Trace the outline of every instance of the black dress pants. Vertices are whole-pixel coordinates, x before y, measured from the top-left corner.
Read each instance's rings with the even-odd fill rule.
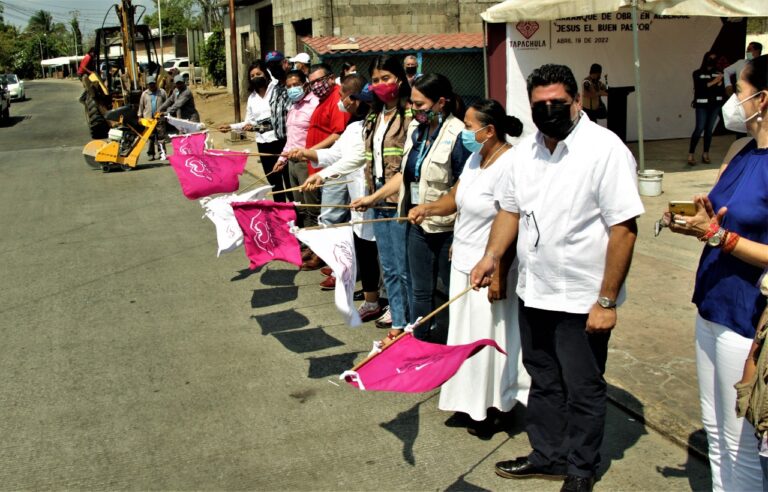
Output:
[[[533,380],[528,400],[526,430],[533,449],[529,457],[531,463],[557,474],[569,474],[584,477],[594,476],[600,460],[599,452],[604,434],[606,407],[606,383],[603,377],[610,334],[589,334],[585,331],[587,315],[543,310],[525,307],[520,299],[519,324],[524,365]]]

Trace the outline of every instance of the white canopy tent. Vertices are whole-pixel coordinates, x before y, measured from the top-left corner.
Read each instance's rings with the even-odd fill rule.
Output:
[[[694,16],[739,17],[768,16],[768,1],[764,0],[507,0],[488,9],[480,15],[486,23],[507,23],[527,21],[543,21],[616,12],[625,7],[631,7],[632,13],[634,62],[638,128],[639,168],[641,172],[645,169],[644,155],[642,113],[642,103],[640,81],[640,62],[637,21],[638,17],[637,12],[641,10],[664,16]]]

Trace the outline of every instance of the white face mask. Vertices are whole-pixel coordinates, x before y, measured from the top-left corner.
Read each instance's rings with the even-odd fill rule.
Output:
[[[759,111],[747,118],[743,105],[744,102],[762,93],[758,92],[740,102],[735,94],[732,94],[731,96],[722,107],[722,112],[724,125],[727,129],[737,133],[747,133],[746,122],[750,120],[759,114]]]
[[[348,113],[348,111],[341,100],[339,100],[337,104],[339,111],[341,111],[343,113]]]

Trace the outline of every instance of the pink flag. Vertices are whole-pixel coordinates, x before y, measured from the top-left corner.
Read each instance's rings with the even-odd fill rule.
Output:
[[[210,154],[206,152],[198,154],[176,154],[169,156],[170,163],[176,173],[181,185],[183,194],[189,199],[195,199],[218,193],[230,193],[236,191],[239,187],[239,176],[243,173],[248,156],[244,153]]]
[[[362,390],[401,392],[424,392],[432,390],[440,386],[457,372],[463,362],[487,345],[494,348],[500,352],[506,354],[492,339],[482,339],[470,344],[449,346],[424,342],[416,339],[410,333],[406,333],[366,363],[356,371],[346,371],[340,377]]]
[[[290,231],[290,224],[296,220],[296,213],[293,203],[277,203],[267,200],[256,202],[236,202],[231,204],[239,225],[243,232],[245,250],[250,262],[250,269],[255,269],[271,261],[282,260],[300,266],[302,262],[299,243],[296,238]]]
[[[186,135],[172,136],[171,140],[175,156],[176,155],[199,155],[204,153],[207,134],[204,132],[196,133]]]

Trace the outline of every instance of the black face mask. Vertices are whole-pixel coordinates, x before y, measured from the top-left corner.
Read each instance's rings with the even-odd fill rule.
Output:
[[[409,67],[405,67],[405,71],[407,75],[412,76],[416,74],[417,72],[417,68],[419,67],[413,66]]]
[[[556,140],[560,141],[565,139],[576,125],[576,121],[572,121],[570,112],[571,108],[571,103],[566,104],[562,103],[554,103],[548,104],[544,102],[534,104],[532,108],[532,119],[537,128],[545,135]]]
[[[266,77],[262,76],[257,76],[249,80],[249,91],[252,92],[260,90],[258,89],[266,88],[268,84],[267,83]]]

